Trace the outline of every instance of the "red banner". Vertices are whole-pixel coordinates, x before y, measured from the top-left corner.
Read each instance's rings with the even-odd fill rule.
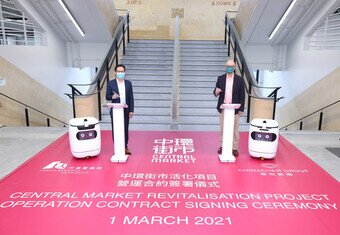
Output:
[[[340,230],[340,214],[338,208],[340,201],[340,192],[339,183],[282,137],[280,137],[277,154],[274,159],[262,161],[249,156],[247,148],[248,142],[248,133],[241,133],[239,155],[234,163],[220,163],[217,152],[219,146],[218,133],[211,132],[130,132],[130,147],[132,154],[126,163],[110,163],[113,149],[110,131],[102,131],[102,150],[99,156],[88,159],[77,159],[72,156],[69,147],[68,134],[62,137],[38,154],[0,182],[0,234],[157,234],[274,234],[338,234]]]

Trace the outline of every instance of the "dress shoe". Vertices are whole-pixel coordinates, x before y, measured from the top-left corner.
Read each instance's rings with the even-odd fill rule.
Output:
[[[127,148],[125,148],[125,154],[127,155],[131,155],[131,153],[129,149]]]
[[[238,154],[238,150],[233,150],[232,153],[234,157],[238,157],[239,153]]]
[[[222,147],[220,147],[217,152],[219,153],[217,154],[222,154]]]

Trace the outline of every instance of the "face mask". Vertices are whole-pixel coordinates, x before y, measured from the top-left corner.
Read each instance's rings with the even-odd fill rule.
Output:
[[[117,78],[120,79],[124,79],[125,77],[125,72],[117,72],[116,75]]]
[[[234,71],[234,67],[230,67],[230,66],[226,68],[226,72],[229,74],[233,73]]]

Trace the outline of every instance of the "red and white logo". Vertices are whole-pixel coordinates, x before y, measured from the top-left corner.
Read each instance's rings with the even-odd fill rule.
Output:
[[[67,165],[66,163],[62,163],[61,161],[56,161],[54,162],[53,162],[49,164],[43,168],[44,170],[53,169],[62,169],[60,170],[66,169]]]
[[[68,166],[67,164],[60,161],[54,161],[42,168],[41,171],[46,172],[57,172],[63,174],[88,174],[95,171],[102,170],[102,167],[100,166]]]

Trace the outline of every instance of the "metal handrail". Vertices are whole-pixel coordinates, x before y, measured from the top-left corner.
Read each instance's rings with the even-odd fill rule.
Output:
[[[9,99],[26,107],[27,108],[29,108],[47,117],[57,121],[65,125],[69,125],[68,124],[54,117],[39,110],[24,103],[13,98],[2,93],[0,93],[0,95],[1,95]]]
[[[272,118],[275,119],[276,105],[277,101],[284,97],[277,98],[277,92],[282,87],[264,87],[260,86],[254,82],[255,80],[251,71],[250,70],[248,63],[244,55],[242,46],[240,43],[240,38],[234,25],[234,24],[228,15],[228,12],[226,12],[225,17],[225,34],[224,43],[227,44],[228,42],[228,57],[230,57],[230,49],[233,49],[234,53],[234,60],[236,64],[241,72],[241,76],[247,81],[249,87],[245,86],[248,97],[248,102],[247,109],[248,107],[247,118],[247,122],[251,121],[250,120],[250,116],[251,100],[252,98],[264,100],[273,100],[274,104]],[[254,87],[260,89],[272,89],[274,90],[269,96],[265,97],[261,97],[260,94],[256,94],[256,90],[254,90],[255,94],[252,94],[252,88]]]
[[[340,100],[336,101],[328,105],[313,112],[289,124],[284,126],[285,127],[280,128],[280,130],[285,129],[290,126],[301,121],[306,118],[311,116],[321,111],[322,112],[323,110],[328,108],[340,102]],[[321,126],[319,122],[319,131],[321,128]]]
[[[243,45],[242,47],[240,43],[240,38],[234,25],[231,19],[229,17],[227,12],[225,17],[226,21],[225,26],[227,29],[228,25],[231,29],[230,30],[231,36],[233,36],[235,40],[234,41],[235,45],[236,44],[238,55],[243,63],[244,61],[243,66],[245,70],[244,73],[247,73],[248,80],[252,85],[252,86],[263,89],[279,89],[282,87],[270,87],[260,86],[256,84],[255,84],[253,75],[250,71],[248,64],[249,64],[247,60],[244,55],[243,50]],[[232,43],[231,46],[233,46]],[[248,78],[250,77],[251,79]]]
[[[107,54],[100,67],[100,69],[97,74],[95,78],[91,83],[79,84],[67,84],[70,86],[88,86],[96,84],[98,80],[102,78],[102,76],[105,72],[105,62],[110,61],[108,60],[112,58],[112,55],[115,51],[115,42],[118,41],[127,28],[130,21],[129,18],[129,13],[127,13],[126,16],[125,21],[127,18],[127,25],[124,24],[121,20],[117,28],[119,29],[116,31],[114,36],[112,40],[111,46]],[[117,45],[118,45],[118,48],[121,45],[122,41],[120,41]],[[123,27],[121,26],[125,26],[124,31],[123,33]]]

